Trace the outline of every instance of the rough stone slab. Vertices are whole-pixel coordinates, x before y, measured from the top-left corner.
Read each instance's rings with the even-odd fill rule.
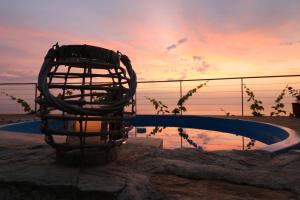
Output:
[[[147,176],[133,174],[129,177],[123,168],[119,173],[120,169],[113,169],[108,166],[102,166],[87,168],[68,167],[55,163],[55,150],[44,143],[43,136],[39,135],[5,132],[0,132],[0,162],[1,166],[0,171],[0,183],[12,184],[21,183],[38,186],[39,187],[55,187],[70,186],[76,188],[82,192],[97,192],[100,194],[105,194],[111,197],[121,193],[127,187],[128,192],[123,193],[121,196],[126,199],[125,196],[130,194],[133,190],[131,187],[136,184],[138,187],[142,187],[142,183],[137,183],[138,180],[132,181],[133,177],[140,176],[147,179]],[[136,140],[132,137],[126,144],[120,147],[121,152],[124,149],[131,149],[131,151],[138,146],[147,146],[153,148],[157,148],[161,147],[162,141],[159,139],[150,138],[145,140],[141,139]]]
[[[278,155],[262,151],[224,151],[206,152],[188,148],[171,150],[160,149],[162,142],[157,139],[148,138],[129,139],[127,144],[121,145],[118,160],[107,165],[81,168],[75,167],[68,167],[55,163],[55,150],[44,143],[43,136],[0,132],[0,199],[114,199],[221,199],[261,199],[300,199],[300,156],[296,153],[289,153]]]
[[[82,191],[100,191],[110,193],[117,193],[121,192],[123,188],[125,188],[126,184],[126,180],[125,178],[103,171],[105,172],[95,173],[88,172],[86,173],[80,173],[78,174],[78,178],[77,187]]]
[[[253,186],[245,185],[240,185],[229,183],[224,181],[204,180],[191,180],[172,175],[163,175],[159,174],[151,177],[151,181],[155,182],[155,187],[161,192],[159,193],[165,194],[162,199],[188,199],[185,197],[189,197],[189,199],[210,199],[233,200],[231,199],[240,200],[250,199],[273,200],[294,199],[295,197],[292,192],[274,190],[262,188],[257,188]]]
[[[5,147],[17,145],[35,145],[39,144],[43,145],[45,144],[43,135],[39,135],[23,133],[15,133],[7,131],[0,131],[0,147]]]

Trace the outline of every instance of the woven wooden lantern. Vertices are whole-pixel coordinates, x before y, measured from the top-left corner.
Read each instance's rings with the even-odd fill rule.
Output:
[[[128,135],[129,125],[125,123],[127,119],[133,117],[135,113],[135,106],[136,74],[132,68],[131,63],[128,57],[118,52],[98,47],[86,45],[67,45],[59,46],[56,43],[48,52],[45,58],[39,74],[38,83],[40,94],[37,100],[40,106],[40,116],[42,120],[42,131],[45,135],[45,141],[50,145],[56,149],[59,155],[67,155],[71,152],[79,152],[81,159],[86,158],[87,152],[107,152],[123,143],[126,139]]]

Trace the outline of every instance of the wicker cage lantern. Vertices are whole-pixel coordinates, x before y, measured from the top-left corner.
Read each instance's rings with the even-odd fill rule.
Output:
[[[126,122],[127,119],[135,115],[135,106],[136,74],[132,68],[131,63],[128,57],[118,52],[98,47],[87,45],[66,45],[60,46],[57,44],[50,48],[46,55],[38,77],[38,87],[40,94],[37,100],[40,106],[39,113],[42,120],[42,131],[45,135],[45,141],[60,153],[66,153],[74,151],[79,151],[82,155],[89,149],[100,151],[106,151],[114,147],[121,145],[126,139],[128,135],[129,126]]]

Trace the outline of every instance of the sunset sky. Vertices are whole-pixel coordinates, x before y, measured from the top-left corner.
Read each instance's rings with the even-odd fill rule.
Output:
[[[122,52],[130,57],[138,76],[138,81],[149,80],[159,80],[224,77],[262,75],[297,74],[300,66],[300,0],[294,0],[159,0],[122,0],[118,1],[92,0],[86,1],[72,0],[28,0],[24,1],[16,0],[0,0],[0,82],[23,81],[36,81],[38,72],[48,49],[55,43],[64,44],[87,44],[99,46]]]

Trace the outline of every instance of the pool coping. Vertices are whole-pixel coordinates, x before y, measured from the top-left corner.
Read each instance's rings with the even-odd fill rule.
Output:
[[[258,122],[256,123],[266,124],[282,129],[289,135],[286,139],[276,143],[269,145],[265,147],[260,148],[259,150],[262,150],[277,153],[283,153],[288,151],[294,148],[299,148],[300,146],[300,133],[290,128],[275,124],[263,122]]]

